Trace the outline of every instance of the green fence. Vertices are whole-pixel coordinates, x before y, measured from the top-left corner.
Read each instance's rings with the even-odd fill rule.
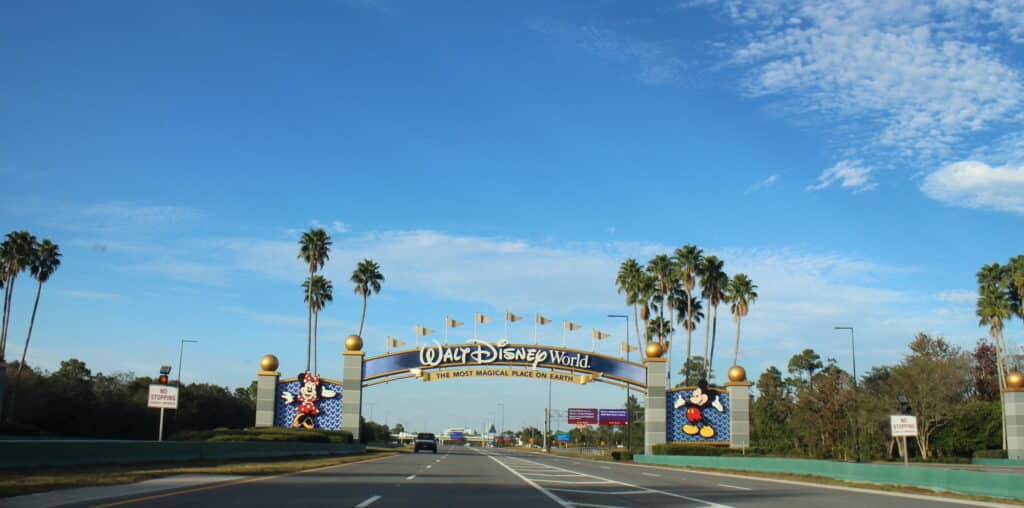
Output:
[[[902,465],[862,464],[800,459],[731,457],[638,455],[634,459],[637,463],[659,465],[711,468],[729,470],[821,476],[845,481],[907,486],[975,495],[1019,499],[1024,499],[1024,475],[994,472],[971,471],[929,467],[906,467]]]
[[[215,460],[301,456],[345,455],[365,452],[365,446],[358,444],[289,442],[251,442],[131,441],[71,440],[21,440],[0,442],[0,468],[14,468],[81,465],[187,461],[194,460]]]

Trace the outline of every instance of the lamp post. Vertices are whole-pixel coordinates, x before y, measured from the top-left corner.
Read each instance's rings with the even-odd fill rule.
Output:
[[[180,389],[181,383],[182,368],[183,352],[183,348],[185,343],[198,343],[198,340],[186,339],[181,339],[180,345],[179,352],[178,373],[176,383]]]
[[[855,453],[857,463],[861,462],[861,458],[859,442],[859,434],[858,411],[859,407],[858,400],[857,374],[855,352],[855,341],[854,328],[851,326],[835,326],[834,330],[849,330],[851,338],[851,354],[852,358],[854,398],[854,410],[853,419],[855,438]]]
[[[501,409],[501,425],[499,429],[499,436],[503,436],[504,431],[505,419],[505,413],[504,409],[505,407],[503,403],[499,403],[497,404]]]
[[[626,394],[626,401],[625,406],[627,413],[627,419],[625,436],[627,444],[627,451],[631,453],[631,423],[629,399],[629,389],[627,385],[625,390]],[[629,360],[630,347],[629,342],[629,316],[621,314],[609,314],[608,318],[620,318],[625,319],[626,325],[626,335],[625,348],[627,363]]]

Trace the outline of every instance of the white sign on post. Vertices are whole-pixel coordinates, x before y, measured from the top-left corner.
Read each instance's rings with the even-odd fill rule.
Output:
[[[149,384],[148,405],[149,408],[165,409],[178,409],[178,387],[170,386],[159,384]]]
[[[918,434],[918,430],[916,416],[900,415],[891,415],[890,419],[891,425],[891,433],[893,437],[916,437]]]

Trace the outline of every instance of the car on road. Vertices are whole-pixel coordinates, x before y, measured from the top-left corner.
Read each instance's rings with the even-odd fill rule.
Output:
[[[437,452],[437,441],[435,435],[432,433],[418,433],[414,442],[414,453],[417,453],[421,450],[429,450],[436,454]]]

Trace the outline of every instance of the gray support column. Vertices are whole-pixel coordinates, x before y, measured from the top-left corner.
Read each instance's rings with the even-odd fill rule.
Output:
[[[277,385],[280,373],[272,371],[257,371],[257,378],[256,409],[255,423],[255,427],[273,427],[275,418],[276,398]]]
[[[6,363],[0,360],[0,421],[3,421],[4,416],[4,410],[6,402],[5,400],[6,388]]]
[[[1004,408],[1006,421],[1007,447],[1008,459],[1013,460],[1024,460],[1024,388],[1007,387],[1004,392]]]
[[[665,443],[667,426],[666,413],[666,377],[667,361],[663,358],[649,358],[646,363],[647,369],[647,390],[645,414],[644,449],[644,454],[653,455],[653,445]]]
[[[358,442],[360,438],[360,426],[362,399],[363,352],[350,350],[343,353],[342,405],[342,430],[348,431],[352,433],[354,441]]]
[[[729,395],[730,411],[730,448],[746,448],[750,446],[750,387],[752,383],[743,381],[726,383],[726,389]]]

